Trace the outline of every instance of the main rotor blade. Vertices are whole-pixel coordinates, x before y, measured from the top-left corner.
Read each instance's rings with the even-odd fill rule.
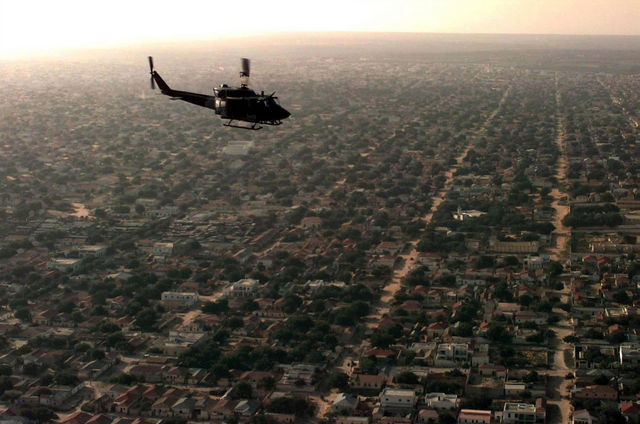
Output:
[[[153,60],[152,56],[149,56],[148,58],[150,69],[151,78],[150,79],[150,85],[152,90],[155,90],[155,84],[153,76],[154,69]]]
[[[249,77],[250,75],[250,60],[247,58],[243,58],[241,59],[241,63],[242,71],[241,76],[244,76]]]

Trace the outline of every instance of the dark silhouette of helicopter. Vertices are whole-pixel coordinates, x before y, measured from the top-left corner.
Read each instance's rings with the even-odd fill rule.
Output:
[[[250,60],[245,58],[241,59],[242,69],[240,73],[241,87],[229,87],[225,83],[213,89],[214,96],[171,89],[168,85],[154,69],[153,58],[149,55],[149,62],[151,77],[151,88],[155,89],[156,82],[163,94],[172,97],[172,100],[182,100],[200,106],[212,109],[223,119],[229,119],[223,126],[254,130],[258,130],[262,128],[261,124],[270,125],[281,125],[283,120],[290,116],[290,113],[279,104],[274,91],[271,95],[258,94],[248,87],[250,71]],[[232,125],[233,121],[241,121],[250,123],[250,126],[244,126]]]

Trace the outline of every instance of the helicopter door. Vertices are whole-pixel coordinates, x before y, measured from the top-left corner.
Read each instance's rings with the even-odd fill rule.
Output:
[[[247,119],[252,121],[256,120],[257,114],[257,103],[256,99],[251,98],[253,99],[247,99]]]
[[[222,115],[226,115],[226,102],[224,99],[216,98],[215,103],[215,109],[216,113]]]

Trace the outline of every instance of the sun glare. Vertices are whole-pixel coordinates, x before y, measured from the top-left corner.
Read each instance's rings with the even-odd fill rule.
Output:
[[[537,33],[603,33],[639,34],[640,11],[635,0],[591,0],[588,4],[577,0],[372,0],[334,0],[312,1],[286,0],[246,0],[234,3],[224,3],[196,0],[145,2],[117,0],[98,2],[83,0],[0,0],[0,56],[55,49],[110,46],[124,43],[135,44],[158,40],[174,40],[247,35],[269,32],[310,31],[432,32]]]

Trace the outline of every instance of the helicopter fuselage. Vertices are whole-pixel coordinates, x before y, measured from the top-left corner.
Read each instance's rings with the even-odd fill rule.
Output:
[[[239,87],[229,87],[225,83],[213,89],[214,96],[171,89],[158,73],[153,68],[153,59],[149,57],[152,89],[157,84],[163,94],[169,96],[175,100],[180,100],[200,106],[212,109],[223,119],[230,120],[223,125],[237,127],[231,123],[236,120],[250,123],[252,127],[238,127],[250,129],[261,129],[260,124],[273,125],[280,125],[284,119],[289,117],[290,113],[279,104],[274,94],[266,95],[262,92],[258,94],[244,83]],[[248,78],[248,60],[243,58],[243,70],[241,74]]]
[[[279,105],[276,99],[272,96],[259,95],[249,88],[245,87],[229,87],[222,85],[223,86],[214,88],[214,107],[215,113],[225,119],[239,120],[269,124],[274,124],[288,117],[289,113]]]

